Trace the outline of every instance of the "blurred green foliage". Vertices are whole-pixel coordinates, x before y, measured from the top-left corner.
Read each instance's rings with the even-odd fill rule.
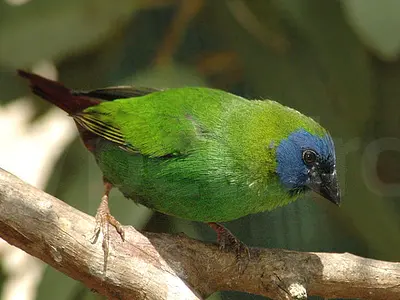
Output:
[[[4,1],[0,1],[0,99],[3,104],[27,93],[27,88],[15,75],[15,68],[28,68],[42,60],[52,60],[58,68],[60,80],[71,87],[84,89],[121,84],[131,84],[164,87],[192,85],[206,85],[230,91],[251,98],[272,98],[314,117],[330,130],[336,141],[339,173],[344,196],[342,208],[338,209],[314,195],[273,212],[250,216],[230,223],[228,227],[248,245],[312,251],[347,252],[385,260],[400,260],[400,202],[399,149],[380,142],[385,137],[400,138],[398,100],[400,96],[399,25],[400,1],[349,0],[343,1],[319,0],[227,0],[223,1],[133,0],[75,0],[65,1],[33,0],[20,6],[13,6]],[[81,210],[94,214],[102,193],[101,175],[92,158],[77,140],[68,146],[54,170],[46,190]],[[196,238],[214,240],[214,234],[205,226],[161,215],[124,199],[118,192],[114,190],[110,204],[113,214],[123,223],[155,231],[184,232]],[[37,299],[70,299],[100,299],[80,284],[48,267],[39,289]],[[221,294],[223,299],[253,299],[258,297],[231,292]],[[39,116],[47,111],[48,106],[36,100]],[[388,185],[394,187],[394,193],[388,193]]]

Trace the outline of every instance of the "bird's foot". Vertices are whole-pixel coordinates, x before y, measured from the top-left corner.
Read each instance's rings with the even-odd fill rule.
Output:
[[[101,231],[103,235],[102,247],[104,254],[104,272],[107,267],[107,262],[109,251],[110,235],[109,230],[110,224],[114,227],[119,234],[122,240],[125,241],[125,232],[120,222],[113,217],[110,212],[108,204],[109,191],[111,190],[111,184],[105,183],[106,192],[103,196],[95,217],[96,221],[96,225],[94,230],[93,243],[97,241]]]
[[[248,247],[242,242],[238,239],[226,228],[221,224],[213,222],[207,223],[217,234],[217,240],[219,247],[221,251],[230,252],[234,252],[236,255],[236,260],[238,268],[240,273],[243,273],[247,266],[250,260],[250,252]]]

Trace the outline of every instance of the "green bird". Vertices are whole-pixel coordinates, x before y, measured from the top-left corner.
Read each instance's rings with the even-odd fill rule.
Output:
[[[249,100],[217,89],[188,87],[160,90],[149,88],[113,87],[84,92],[71,90],[57,82],[20,70],[19,75],[29,80],[33,93],[52,103],[68,113],[75,122],[85,146],[94,156],[103,174],[105,191],[96,216],[96,232],[104,232],[103,249],[108,254],[108,224],[113,225],[124,240],[124,227],[111,215],[108,205],[109,193],[112,187],[118,188],[124,196],[154,210],[170,215],[190,220],[208,223],[217,233],[220,247],[232,246],[239,250],[240,242],[218,222],[230,221],[251,214],[267,211],[288,204],[306,192],[312,190],[335,204],[340,205],[340,192],[337,179],[334,143],[329,133],[314,120],[292,109],[273,101]]]

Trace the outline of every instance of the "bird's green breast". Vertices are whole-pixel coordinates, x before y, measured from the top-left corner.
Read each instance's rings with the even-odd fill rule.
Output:
[[[128,140],[138,151],[125,151],[116,144],[99,138],[94,154],[104,176],[126,196],[148,207],[164,213],[187,219],[207,222],[216,221],[228,221],[250,214],[272,209],[286,204],[294,200],[281,185],[276,173],[276,147],[280,140],[287,137],[292,130],[300,127],[316,131],[320,130],[311,119],[274,102],[250,101],[221,91],[185,88],[172,91],[166,91],[125,101],[119,100],[107,104],[113,111],[109,118],[122,118],[116,122],[122,129]],[[121,107],[116,110],[116,104]]]

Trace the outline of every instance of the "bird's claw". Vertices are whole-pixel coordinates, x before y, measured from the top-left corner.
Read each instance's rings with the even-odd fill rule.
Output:
[[[236,256],[236,261],[239,272],[241,275],[245,270],[250,260],[250,251],[248,247],[242,242],[233,235],[230,231],[220,224],[216,223],[208,223],[217,233],[217,239],[219,246],[219,250],[226,252],[234,252]]]
[[[101,232],[103,235],[102,247],[104,254],[104,270],[106,270],[107,265],[107,261],[109,253],[109,245],[110,239],[109,226],[112,225],[116,230],[120,236],[123,242],[125,240],[125,232],[121,223],[112,216],[109,209],[108,204],[108,198],[106,195],[102,197],[102,201],[97,211],[96,218],[96,225],[94,229],[94,234],[92,239],[92,243],[96,243]]]

